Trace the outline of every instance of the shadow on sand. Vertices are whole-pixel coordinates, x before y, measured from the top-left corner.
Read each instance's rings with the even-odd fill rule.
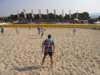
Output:
[[[32,39],[38,39],[36,38],[29,38]]]
[[[30,66],[32,67],[27,67],[19,68],[15,67],[17,68],[13,69],[21,72],[22,71],[35,70],[42,68],[46,68],[45,67],[35,66]]]

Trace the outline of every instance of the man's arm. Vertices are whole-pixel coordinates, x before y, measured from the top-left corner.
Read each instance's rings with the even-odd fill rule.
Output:
[[[53,48],[53,52],[55,52],[55,45],[53,40],[52,42]]]
[[[55,51],[55,44],[53,47],[54,53]]]
[[[44,52],[44,41],[42,44],[42,52]]]

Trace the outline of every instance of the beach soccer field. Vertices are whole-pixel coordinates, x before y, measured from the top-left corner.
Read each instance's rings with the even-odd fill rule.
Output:
[[[14,28],[4,28],[4,34],[1,34],[0,32],[0,75],[100,75],[100,30],[90,29],[77,28],[77,31],[76,35],[73,35],[72,28],[46,28],[46,30],[44,33],[44,35],[42,39],[38,33],[37,28],[19,28],[19,34],[16,34],[16,29]],[[52,37],[50,37],[54,40],[55,44],[55,52],[53,57],[54,65],[53,69],[51,68],[50,67],[50,59],[48,55],[43,66],[41,66],[42,59],[43,55],[42,50],[42,42],[47,38],[48,34],[51,34]]]

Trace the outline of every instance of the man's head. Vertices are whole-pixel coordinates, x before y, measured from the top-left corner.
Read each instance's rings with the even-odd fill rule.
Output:
[[[51,34],[50,35],[49,33],[48,38],[51,38]]]

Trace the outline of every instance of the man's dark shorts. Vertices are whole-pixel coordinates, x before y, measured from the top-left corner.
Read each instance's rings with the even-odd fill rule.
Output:
[[[47,56],[49,53],[49,56],[53,56],[53,52],[44,52],[44,56],[45,54]]]

